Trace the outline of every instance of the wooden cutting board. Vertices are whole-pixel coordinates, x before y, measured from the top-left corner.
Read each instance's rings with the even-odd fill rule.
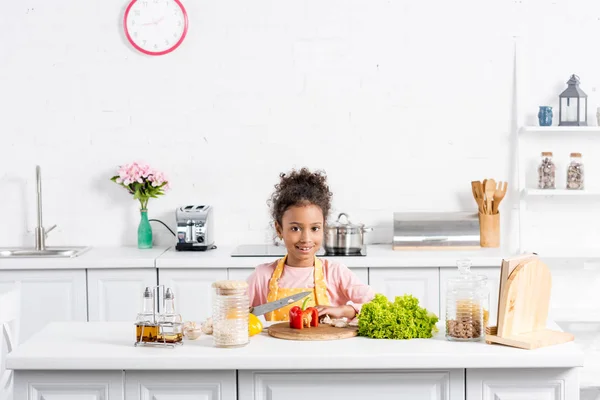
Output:
[[[502,261],[501,271],[499,305],[498,312],[498,327],[486,327],[486,342],[500,344],[527,349],[533,349],[573,341],[575,336],[567,332],[548,330],[546,326],[549,309],[552,282],[550,270],[536,255],[528,255]]]
[[[277,338],[289,340],[315,341],[334,340],[348,338],[357,336],[358,327],[337,328],[329,325],[318,325],[320,326],[301,329],[294,329],[289,327],[289,322],[282,322],[269,326],[268,331],[269,335]]]

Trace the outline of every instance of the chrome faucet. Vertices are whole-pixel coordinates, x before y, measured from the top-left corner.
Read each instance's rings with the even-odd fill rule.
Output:
[[[45,230],[42,223],[42,200],[41,177],[41,169],[39,165],[36,168],[36,180],[37,202],[37,226],[35,230],[35,249],[39,251],[42,250],[46,250],[45,240],[49,232],[56,228],[55,224],[46,231]]]

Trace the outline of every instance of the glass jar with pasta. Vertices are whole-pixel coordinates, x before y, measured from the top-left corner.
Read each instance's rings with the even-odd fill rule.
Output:
[[[487,277],[470,272],[471,264],[470,260],[464,259],[456,261],[459,271],[459,275],[448,280],[446,296],[446,339],[456,341],[478,341],[485,337],[485,328],[487,327],[489,316],[489,291],[487,283]]]

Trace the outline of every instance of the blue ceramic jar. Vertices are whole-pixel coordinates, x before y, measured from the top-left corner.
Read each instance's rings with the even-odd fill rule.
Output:
[[[552,108],[551,106],[541,106],[540,105],[538,114],[539,124],[541,126],[551,126],[552,124],[552,119],[553,115]]]

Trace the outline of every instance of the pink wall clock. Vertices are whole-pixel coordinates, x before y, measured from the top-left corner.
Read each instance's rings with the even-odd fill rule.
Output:
[[[132,0],[126,9],[124,17],[124,28],[127,39],[137,50],[145,54],[155,56],[167,54],[178,48],[183,41],[187,33],[188,25],[187,13],[182,3],[178,0]]]

